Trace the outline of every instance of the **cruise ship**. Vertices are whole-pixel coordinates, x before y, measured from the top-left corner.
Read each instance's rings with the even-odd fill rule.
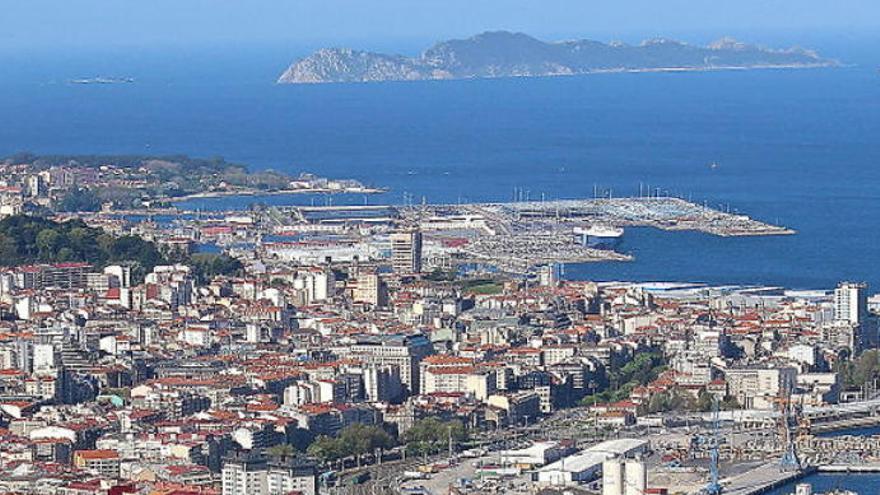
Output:
[[[583,245],[595,249],[613,249],[618,246],[622,239],[624,232],[622,228],[611,226],[593,225],[588,228],[575,228],[573,233],[580,238]]]

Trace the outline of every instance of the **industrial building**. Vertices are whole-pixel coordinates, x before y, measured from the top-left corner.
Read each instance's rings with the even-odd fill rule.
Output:
[[[631,457],[646,453],[650,450],[650,444],[647,440],[635,439],[619,439],[602,442],[573,455],[561,459],[538,470],[536,480],[539,485],[548,486],[570,485],[587,482],[593,480],[602,472],[603,464],[606,460]]]
[[[512,450],[507,450],[500,452],[501,465],[513,465],[523,469],[531,469],[537,467],[543,466],[558,460],[566,455],[570,454],[570,448],[561,444],[556,441],[546,441],[542,442],[536,442],[527,448]]]

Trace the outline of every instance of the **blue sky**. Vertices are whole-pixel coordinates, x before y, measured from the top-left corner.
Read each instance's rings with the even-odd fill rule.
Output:
[[[449,37],[464,36],[490,29],[520,30],[544,38],[589,37],[599,39],[626,39],[658,35],[679,36],[685,32],[708,37],[732,34],[787,32],[870,32],[880,27],[880,0],[420,0],[4,0],[0,15],[5,19],[0,30],[0,50],[23,52],[62,46],[70,48],[120,46],[193,46],[223,43],[263,43],[313,45],[365,43],[383,47],[428,42]]]

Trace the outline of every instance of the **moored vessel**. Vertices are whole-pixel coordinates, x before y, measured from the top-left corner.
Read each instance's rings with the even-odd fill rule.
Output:
[[[584,246],[595,249],[613,249],[618,246],[622,239],[625,230],[619,227],[600,225],[593,225],[587,228],[575,228],[574,232],[580,239]]]

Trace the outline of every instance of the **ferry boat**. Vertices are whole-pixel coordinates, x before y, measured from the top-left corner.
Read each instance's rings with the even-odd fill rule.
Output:
[[[608,250],[613,249],[618,246],[622,239],[624,232],[622,228],[610,226],[597,225],[593,225],[588,228],[574,228],[575,235],[579,235],[584,246],[595,249],[604,249]]]

